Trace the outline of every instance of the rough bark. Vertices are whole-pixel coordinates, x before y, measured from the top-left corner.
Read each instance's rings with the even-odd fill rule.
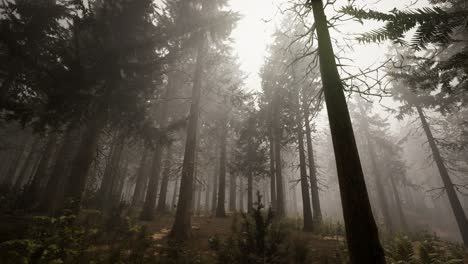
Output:
[[[340,77],[338,72],[327,24],[327,19],[324,12],[322,0],[309,0],[313,11],[318,39],[318,50],[321,76],[329,120],[334,150],[345,224],[347,240],[351,263],[356,264],[378,264],[385,263],[384,252],[379,240],[378,231],[371,209],[367,190],[352,127]]]
[[[309,106],[305,94],[306,89],[303,89],[304,93],[302,104],[304,116],[305,125],[306,141],[308,162],[309,174],[312,204],[313,214],[313,219],[315,223],[321,223],[322,219],[322,215],[320,203],[319,192],[314,154],[313,144],[311,134],[312,133],[310,124],[309,120],[310,116]]]
[[[296,122],[296,131],[297,141],[299,154],[300,182],[301,186],[303,209],[303,230],[309,232],[313,231],[313,221],[311,208],[309,188],[307,176],[306,161],[305,157],[304,138],[304,134],[302,120],[302,114],[300,113],[299,100],[299,93],[298,88],[295,95],[296,98],[295,101],[297,105],[296,110],[296,117],[295,115]]]
[[[453,212],[465,247],[468,247],[468,221],[465,213],[456,192],[440,153],[435,141],[428,123],[424,115],[422,108],[418,105],[415,105],[424,130],[426,135],[428,139],[428,142],[432,152],[434,161],[435,161],[441,177]]]
[[[227,146],[228,120],[227,115],[222,122],[222,129],[220,141],[220,146],[219,175],[218,198],[216,212],[216,217],[226,217],[225,206],[226,182],[226,172]]]
[[[191,200],[193,197],[193,192],[195,161],[195,156],[197,140],[197,133],[201,92],[201,80],[203,69],[203,61],[205,54],[205,47],[206,37],[204,33],[200,33],[197,54],[197,59],[191,98],[192,98],[187,128],[187,135],[185,145],[185,150],[182,168],[181,179],[181,184],[179,194],[179,198],[177,206],[175,220],[169,236],[177,240],[185,240],[191,236]]]
[[[162,213],[167,212],[167,195],[171,164],[172,156],[172,146],[169,144],[166,149],[166,156],[164,164],[164,168],[162,174],[161,186],[159,198],[158,203],[156,210],[158,212]]]

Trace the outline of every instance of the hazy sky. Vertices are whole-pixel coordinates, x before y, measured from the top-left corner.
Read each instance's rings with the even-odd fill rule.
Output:
[[[271,37],[276,25],[281,19],[282,14],[278,11],[286,6],[287,0],[230,0],[230,7],[235,11],[239,12],[242,17],[232,35],[235,42],[235,48],[240,59],[243,71],[249,76],[246,83],[246,90],[260,90],[260,80],[258,73],[263,63],[265,55],[267,54],[267,46],[272,41]],[[386,58],[384,56],[387,46],[383,45],[371,44],[373,45],[357,45],[354,51],[347,53],[346,57],[353,59],[353,65],[363,68],[367,67],[373,64],[377,65]],[[370,1],[356,1],[356,5],[384,11],[388,11],[394,8],[403,9],[409,6],[418,7],[425,5],[427,1],[391,0],[380,1],[378,0]],[[380,26],[381,24],[370,22],[363,25],[356,22],[347,22],[347,24],[339,26],[342,31],[350,34],[355,33],[364,32]],[[336,6],[348,4],[348,0],[336,0]],[[338,38],[343,37],[342,33],[331,32],[332,36]],[[331,15],[334,11],[328,7],[326,15]]]

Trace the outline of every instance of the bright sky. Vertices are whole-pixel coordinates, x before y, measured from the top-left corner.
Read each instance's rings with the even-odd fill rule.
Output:
[[[284,8],[286,0],[230,0],[230,6],[232,10],[240,13],[241,19],[238,24],[232,35],[235,42],[234,46],[239,57],[243,70],[248,76],[246,83],[246,90],[260,90],[260,79],[258,74],[261,67],[267,54],[267,46],[272,40],[271,35],[275,28],[275,24],[281,20],[280,6]],[[354,60],[353,64],[363,68],[367,67],[373,64],[377,65],[385,59],[384,55],[387,49],[386,45],[381,45],[373,44],[371,45],[357,45],[355,51],[345,55]],[[388,0],[382,1],[378,0],[368,1],[361,0],[356,2],[358,6],[364,6],[382,11],[388,11],[394,8],[403,9],[407,8],[408,6],[419,7],[426,4],[426,1],[405,0],[393,1]],[[356,22],[351,22],[339,28],[344,32],[354,33],[365,32],[381,25],[368,23],[363,26]],[[347,4],[348,0],[338,0],[336,5]],[[341,37],[336,33],[331,32],[332,36]],[[327,16],[334,10],[327,9]]]

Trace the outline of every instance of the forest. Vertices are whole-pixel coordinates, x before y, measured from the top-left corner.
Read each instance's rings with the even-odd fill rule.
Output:
[[[409,0],[397,1],[329,0],[0,0],[0,264],[152,264],[238,263],[255,264],[309,263],[326,264],[468,264],[468,0]]]

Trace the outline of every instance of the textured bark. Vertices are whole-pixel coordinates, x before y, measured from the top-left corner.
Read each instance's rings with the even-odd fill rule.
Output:
[[[271,206],[272,210],[276,211],[276,199],[277,201],[276,194],[276,182],[275,175],[276,177],[275,170],[275,153],[274,146],[273,131],[271,127],[270,126],[268,134],[269,146],[269,166],[270,172],[269,170],[270,176],[270,188]]]
[[[384,252],[379,240],[377,227],[372,213],[367,190],[352,127],[340,77],[337,69],[325,14],[321,0],[310,0],[309,3],[313,10],[318,40],[318,50],[321,76],[329,120],[331,133],[335,155],[337,171],[341,197],[346,231],[346,235],[351,263],[356,264],[378,264],[385,263]]]
[[[435,161],[439,171],[443,183],[458,226],[465,247],[468,247],[468,221],[465,213],[456,192],[453,184],[451,180],[433,136],[431,130],[422,110],[422,109],[419,105],[415,105],[424,130],[427,137],[428,138],[428,142],[432,152],[434,161]]]
[[[132,206],[136,207],[141,205],[143,201],[144,190],[148,180],[146,167],[147,155],[147,150],[148,149],[144,148],[143,153],[141,157],[136,180],[135,186],[132,198],[132,203],[131,201]]]
[[[309,120],[310,116],[309,106],[305,94],[306,89],[303,89],[304,93],[302,104],[304,116],[305,126],[306,139],[307,151],[308,163],[311,193],[313,214],[313,219],[315,223],[321,223],[322,219],[322,215],[320,203],[318,184],[317,177],[315,161],[314,156],[313,144],[311,134],[312,133]]]
[[[170,172],[172,157],[172,146],[168,145],[166,149],[166,156],[164,164],[164,168],[162,173],[162,177],[160,193],[158,203],[156,210],[157,212],[161,212],[162,213],[167,212],[168,208],[167,207],[167,195],[168,187]]]
[[[95,155],[100,134],[106,123],[105,115],[103,112],[99,112],[95,118],[96,119],[89,120],[86,128],[82,135],[80,144],[71,166],[71,170],[65,188],[65,202],[72,202],[71,206],[73,210],[78,210],[81,202],[82,195],[85,189],[89,169]]]
[[[300,111],[299,102],[299,89],[297,89],[295,96],[295,101],[297,105],[296,109],[296,117],[295,115],[296,123],[296,131],[297,141],[299,154],[300,182],[301,186],[303,209],[303,230],[309,232],[313,231],[313,221],[311,208],[309,188],[307,176],[306,161],[305,157],[304,138],[304,134],[302,120],[302,115]]]
[[[236,187],[237,176],[235,173],[231,173],[230,176],[230,183],[229,202],[229,211],[234,212],[232,211],[236,211]]]
[[[40,141],[39,137],[36,137],[33,141],[30,148],[22,167],[20,171],[13,187],[13,191],[14,193],[18,193],[23,185],[25,181],[28,177],[29,173],[34,162],[34,157],[36,153],[38,145],[39,145]]]
[[[175,220],[169,236],[177,240],[185,240],[191,236],[191,201],[193,197],[194,174],[195,164],[195,156],[197,140],[197,135],[198,121],[200,109],[201,85],[202,85],[201,80],[203,69],[203,61],[205,54],[205,47],[206,37],[204,33],[200,33],[197,54],[197,59],[191,98],[192,98],[187,128],[187,135],[185,145],[185,150],[182,168],[181,183],[179,194],[179,198],[177,206]]]
[[[227,114],[222,123],[222,129],[220,141],[220,146],[219,175],[218,198],[216,212],[216,217],[226,217],[225,206],[226,182],[226,173],[227,145],[228,121]]]

